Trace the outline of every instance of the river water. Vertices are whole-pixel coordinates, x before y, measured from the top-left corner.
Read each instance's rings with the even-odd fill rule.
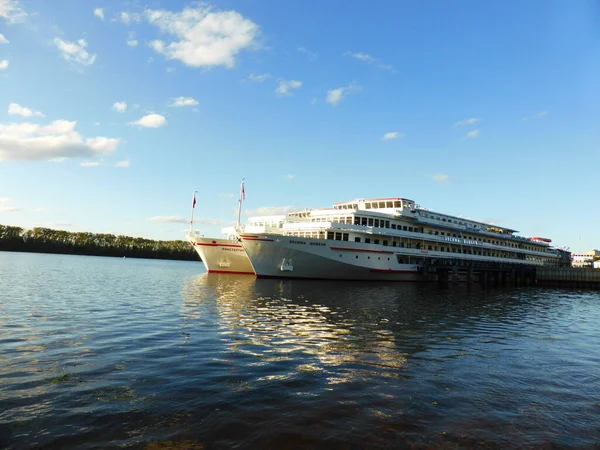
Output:
[[[108,447],[201,449],[258,448],[445,448],[600,448],[600,293],[532,288],[491,288],[394,283],[257,280],[250,276],[206,274],[200,262],[185,262],[0,252],[0,448],[104,448]]]

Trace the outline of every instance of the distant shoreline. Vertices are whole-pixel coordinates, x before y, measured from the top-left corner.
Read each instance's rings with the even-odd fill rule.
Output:
[[[28,230],[14,226],[0,225],[0,251],[58,254],[67,254],[89,256],[100,256],[174,260],[198,261],[198,256],[191,245],[186,241],[181,240],[169,241],[160,241],[120,235],[90,233],[86,232],[71,232],[39,227]]]

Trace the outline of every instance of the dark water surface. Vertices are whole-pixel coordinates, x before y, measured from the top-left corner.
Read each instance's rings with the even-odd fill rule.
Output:
[[[486,290],[456,286],[443,290],[434,285],[387,283],[257,280],[247,276],[206,275],[200,263],[0,252],[0,448],[102,448],[107,447],[211,449],[246,448],[600,448],[600,297],[599,293],[530,288]]]

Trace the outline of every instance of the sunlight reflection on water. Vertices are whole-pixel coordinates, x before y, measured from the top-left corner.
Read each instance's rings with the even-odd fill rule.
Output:
[[[600,328],[600,296],[593,292],[528,289],[499,289],[488,291],[458,285],[447,290],[420,284],[261,280],[248,276],[204,274],[199,263],[12,253],[0,254],[0,446],[11,448],[32,447],[117,446],[151,448],[168,445],[181,448],[282,447],[456,448],[483,445],[494,449],[554,445],[584,449],[600,443]]]

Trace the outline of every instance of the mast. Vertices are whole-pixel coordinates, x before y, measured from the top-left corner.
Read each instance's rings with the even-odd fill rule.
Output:
[[[191,210],[190,224],[189,233],[190,234],[192,233],[193,225],[194,214],[194,210],[196,202],[196,198],[195,196],[198,191],[194,191],[193,196],[193,198]]]
[[[236,230],[239,230],[241,223],[241,213],[243,200],[245,200],[244,179],[243,177],[241,181],[240,194],[238,204],[238,215],[237,219]]]

